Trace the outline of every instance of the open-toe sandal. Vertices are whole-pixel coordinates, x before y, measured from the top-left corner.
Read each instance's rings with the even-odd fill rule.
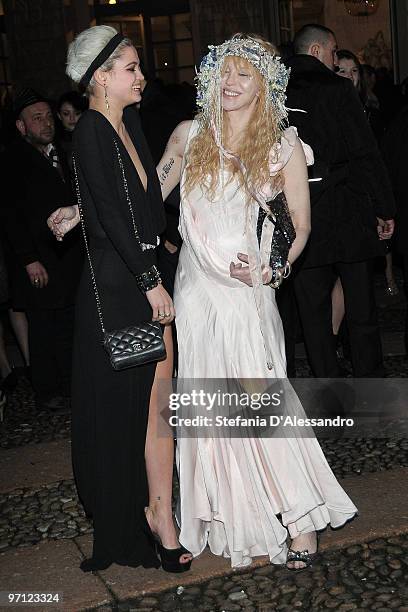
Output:
[[[298,551],[289,549],[286,562],[286,568],[291,571],[295,571],[298,572],[306,569],[312,565],[317,559],[319,555],[318,551],[314,553],[309,553],[308,550]],[[300,562],[305,565],[299,568],[293,567],[289,567],[287,563],[293,563]]]

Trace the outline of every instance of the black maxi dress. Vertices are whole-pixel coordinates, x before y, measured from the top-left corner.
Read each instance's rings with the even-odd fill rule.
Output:
[[[122,565],[152,567],[159,565],[143,509],[149,502],[144,454],[150,393],[155,373],[155,363],[122,371],[113,371],[102,343],[102,335],[88,263],[86,259],[77,298],[74,349],[72,407],[72,449],[74,472],[79,495],[88,516],[92,516],[94,529],[93,557],[80,566],[85,570],[103,569],[114,562]],[[142,249],[136,240],[125,190],[119,155],[122,161],[137,228],[142,243],[156,245],[158,235],[164,230],[165,220],[158,178],[134,108],[127,107],[122,118],[147,174],[147,193],[144,189],[130,156],[110,122],[99,112],[90,109],[82,115],[74,134],[73,147],[91,256],[100,297],[106,330],[115,329],[151,319],[152,311],[145,294],[139,289],[136,276],[149,270],[156,262],[155,249]]]

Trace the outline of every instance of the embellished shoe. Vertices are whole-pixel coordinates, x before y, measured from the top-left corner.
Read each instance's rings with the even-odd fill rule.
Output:
[[[312,565],[314,561],[318,558],[319,554],[318,552],[313,553],[309,553],[308,550],[298,551],[293,550],[289,549],[286,562],[286,568],[291,571],[296,571],[298,572],[306,569]],[[292,563],[295,562],[300,562],[304,564],[304,566],[299,568],[293,567],[289,567],[287,563]]]

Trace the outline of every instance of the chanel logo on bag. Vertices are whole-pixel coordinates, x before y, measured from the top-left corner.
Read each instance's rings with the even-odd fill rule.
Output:
[[[142,345],[139,343],[135,343],[133,346],[133,352],[136,352],[141,350],[142,349]]]

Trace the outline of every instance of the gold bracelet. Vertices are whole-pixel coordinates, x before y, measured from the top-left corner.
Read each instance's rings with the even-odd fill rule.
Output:
[[[271,280],[268,284],[271,288],[276,289],[280,286],[283,280],[283,278],[282,273],[280,269],[274,269],[276,270],[272,270],[272,276]]]
[[[292,268],[291,263],[288,261],[287,261],[283,269],[283,273],[282,275],[284,279],[288,278],[291,272]]]

